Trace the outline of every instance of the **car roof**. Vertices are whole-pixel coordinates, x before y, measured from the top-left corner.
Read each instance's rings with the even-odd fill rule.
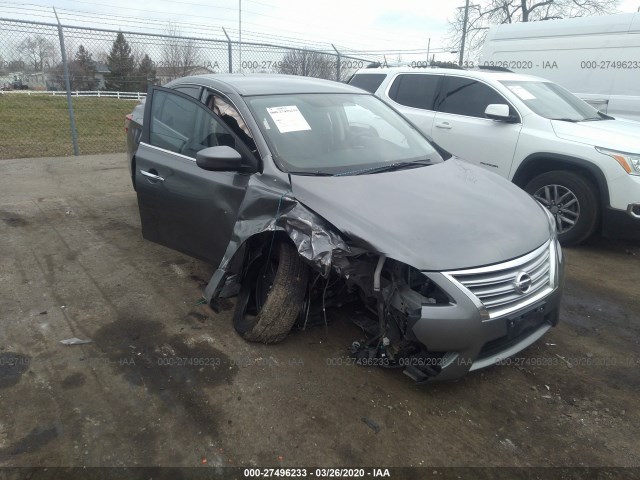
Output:
[[[225,93],[236,93],[243,96],[283,94],[314,93],[356,93],[360,94],[367,93],[358,88],[334,81],[315,78],[290,75],[257,73],[259,74],[211,74],[183,77],[168,83],[166,87],[174,87],[180,84],[196,84],[215,88]]]
[[[498,71],[489,69],[485,70],[477,69],[478,70],[457,69],[434,67],[419,68],[407,67],[389,67],[387,68],[367,68],[358,70],[355,74],[369,74],[382,73],[387,74],[406,73],[429,74],[441,74],[461,76],[472,78],[483,79],[525,81],[549,81],[536,76],[510,72]]]

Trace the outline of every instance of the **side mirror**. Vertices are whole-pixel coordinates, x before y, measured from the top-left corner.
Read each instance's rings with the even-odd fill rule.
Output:
[[[484,113],[486,118],[494,120],[502,121],[506,122],[513,123],[517,122],[517,117],[513,115],[510,115],[509,106],[505,104],[489,104],[486,108]]]
[[[234,149],[228,146],[214,146],[199,151],[196,155],[196,164],[201,168],[208,171],[225,171],[246,172],[253,173],[257,170],[254,165],[244,161],[242,155]]]

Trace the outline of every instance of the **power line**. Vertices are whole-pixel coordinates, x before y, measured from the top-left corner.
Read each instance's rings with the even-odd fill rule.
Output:
[[[294,37],[289,37],[282,35],[271,35],[260,33],[246,31],[247,34],[255,37],[280,39],[281,38],[309,44],[310,40],[304,40]],[[374,37],[376,41],[384,40],[389,42],[398,40],[376,35],[373,37],[361,35],[346,34],[342,33],[342,36],[346,38],[357,38],[357,43],[361,42],[372,43],[366,39]],[[127,10],[141,11],[147,14],[152,13],[170,15],[175,15],[175,12],[170,12],[162,10],[157,10],[141,9],[127,6]],[[180,16],[203,18],[230,23],[229,19],[204,15],[194,15],[181,12]],[[77,3],[113,8],[113,6],[105,4],[88,2],[81,0],[67,0]],[[174,4],[179,4],[199,6],[208,6],[200,3],[168,0],[162,0]],[[243,9],[246,13],[251,13],[280,20],[280,17]],[[245,24],[261,28],[267,28],[264,24],[245,21]],[[63,9],[69,12],[80,12],[94,15],[97,13],[80,10]],[[308,35],[308,31],[292,29],[289,26],[288,31],[306,34]],[[184,22],[173,22],[188,25],[197,25],[210,28],[210,25],[196,24],[187,24]],[[325,41],[313,40],[312,44],[323,43],[329,46],[329,42]],[[258,2],[251,2],[271,7],[275,9],[274,5]],[[49,7],[41,4],[26,4],[43,8]],[[231,7],[220,7],[218,8],[234,11],[238,10]],[[228,27],[228,31],[238,32],[236,28]],[[147,22],[150,18],[146,17],[140,20]],[[97,12],[101,15],[109,15],[109,14]],[[308,11],[303,14],[308,15]],[[132,18],[130,17],[120,17],[123,18]]]
[[[126,17],[110,14],[99,14],[104,17],[114,18],[121,22],[130,24],[135,23],[138,27],[140,21],[145,23],[147,29],[156,30],[165,30],[169,21],[165,19],[155,19],[135,17]],[[300,46],[304,45],[307,46],[316,45],[321,42],[314,42],[297,38],[277,35],[272,35],[249,31],[245,31],[246,36],[256,39],[268,39],[272,41],[282,41],[295,42]],[[83,22],[104,25],[114,25],[112,23],[95,20],[96,13],[78,10],[59,9],[62,15],[66,17],[70,17]],[[181,22],[171,22],[172,24],[186,28],[190,31],[206,32],[210,36],[213,30],[211,25]],[[41,10],[37,10],[26,7],[3,6],[2,8],[9,8],[19,10],[32,11],[49,13],[45,6],[33,4],[25,4],[40,8]],[[157,28],[149,27],[148,23],[164,26],[161,29]],[[33,15],[42,18],[51,18],[51,14],[47,15]],[[230,32],[237,32],[237,28],[225,27]],[[329,42],[323,42],[327,50],[331,49]],[[147,11],[140,9],[130,8],[130,10],[143,11]],[[10,3],[1,1],[0,3]],[[223,40],[219,36],[218,39]]]
[[[169,21],[164,19],[156,18],[125,17],[118,15],[104,13],[100,14],[106,21],[95,20],[96,12],[91,12],[79,10],[59,9],[63,19],[94,24],[113,26],[115,21],[126,24],[140,26],[140,22],[144,22],[146,30],[166,32]],[[304,48],[334,53],[327,42],[312,42],[305,39],[245,31],[245,38],[249,37],[248,43],[275,43],[288,42],[283,48]],[[344,55],[388,55],[405,53],[417,55],[428,53],[423,49],[387,49],[361,50],[340,46],[340,52]],[[51,19],[52,15],[46,6],[32,3],[20,6],[6,5],[11,2],[0,0],[0,8],[16,10],[20,12],[29,12],[28,16]],[[214,28],[218,27],[199,23],[170,22],[174,25],[185,28],[189,31],[204,35],[211,38],[203,38],[203,40],[213,40],[221,42],[226,40],[215,35]],[[430,50],[437,53],[448,51],[443,48],[434,48]],[[132,10],[148,12],[148,10],[129,8]],[[231,28],[226,28],[233,33],[237,29]],[[136,32],[143,36],[145,32]],[[190,2],[176,2],[188,4]],[[40,15],[42,12],[49,15]],[[211,37],[214,32],[214,38]],[[320,47],[324,44],[324,48]]]

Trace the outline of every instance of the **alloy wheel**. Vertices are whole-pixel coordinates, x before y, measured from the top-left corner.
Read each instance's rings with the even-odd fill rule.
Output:
[[[544,205],[551,213],[556,220],[557,230],[558,234],[562,234],[571,230],[577,222],[580,216],[580,204],[575,194],[571,190],[561,185],[554,184],[543,186],[534,193],[534,198]]]

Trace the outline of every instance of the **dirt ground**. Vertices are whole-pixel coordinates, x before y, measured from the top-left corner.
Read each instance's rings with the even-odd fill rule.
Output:
[[[640,466],[638,393],[640,389],[640,247],[636,244],[598,239],[578,248],[566,249],[567,281],[560,325],[508,364],[490,368],[453,383],[417,386],[400,371],[345,365],[347,347],[362,336],[343,310],[330,311],[328,337],[323,326],[293,333],[281,344],[269,346],[246,343],[232,330],[232,301],[223,302],[218,313],[198,303],[213,267],[141,239],[135,194],[130,187],[124,154],[0,161],[0,466],[212,466],[579,466]],[[75,337],[93,342],[68,347],[59,341]],[[200,365],[171,365],[186,357],[199,359]]]

